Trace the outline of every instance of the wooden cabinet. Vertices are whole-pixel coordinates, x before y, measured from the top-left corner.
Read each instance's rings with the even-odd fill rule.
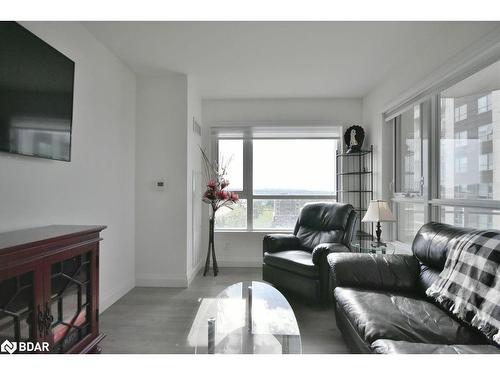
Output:
[[[99,332],[98,320],[99,316],[98,294],[99,288],[99,252],[100,232],[107,227],[101,226],[91,226],[56,225],[9,232],[0,234],[0,344],[7,340],[18,343],[48,343],[49,353],[79,353],[100,352],[98,344],[105,336]]]

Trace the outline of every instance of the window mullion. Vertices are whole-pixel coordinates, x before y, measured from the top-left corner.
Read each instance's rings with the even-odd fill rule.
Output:
[[[253,231],[253,145],[252,140],[248,134],[244,139],[243,148],[243,187],[245,195],[247,199],[247,231]]]

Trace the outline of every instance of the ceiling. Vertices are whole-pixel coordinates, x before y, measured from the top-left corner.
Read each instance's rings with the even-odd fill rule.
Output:
[[[140,73],[168,70],[187,74],[196,81],[203,98],[249,98],[332,97],[361,98],[390,75],[392,70],[420,59],[432,59],[437,65],[442,63],[500,24],[496,22],[166,22],[83,22],[84,26],[135,72]]]

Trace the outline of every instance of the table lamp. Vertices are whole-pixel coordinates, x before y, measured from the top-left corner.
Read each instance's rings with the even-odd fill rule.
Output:
[[[367,211],[362,220],[362,222],[376,222],[377,224],[376,229],[377,243],[381,243],[381,229],[380,222],[392,222],[396,221],[387,201],[381,200],[372,200],[369,205]]]

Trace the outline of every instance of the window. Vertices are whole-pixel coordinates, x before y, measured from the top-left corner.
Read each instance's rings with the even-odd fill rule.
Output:
[[[239,139],[227,139],[216,137],[219,161],[231,160],[228,169],[229,189],[239,193],[241,201],[234,210],[226,209],[217,212],[216,230],[291,230],[294,226],[301,208],[309,202],[332,201],[336,200],[336,177],[335,168],[338,133],[319,136],[314,138],[308,138],[308,132],[303,132],[304,138],[299,138],[295,131],[292,139],[289,131],[280,132],[278,128],[274,134],[268,131],[263,135],[254,131],[249,131]]]
[[[468,134],[468,132],[466,131],[460,131],[456,134],[455,139],[456,139],[455,146],[459,147],[463,147],[467,146]]]
[[[471,207],[449,206],[440,206],[440,221],[445,223],[462,227],[481,229],[491,229],[498,228],[500,224],[500,210]]]
[[[420,228],[425,222],[424,217],[424,205],[420,203],[415,203],[399,202],[397,205],[397,218],[398,222],[397,229],[397,239],[402,242],[406,243],[410,243],[414,240],[415,235]]]
[[[484,113],[492,110],[492,97],[491,93],[489,94],[481,97],[477,100],[478,106],[478,114]]]
[[[404,193],[415,193],[420,194],[421,190],[422,172],[422,139],[421,135],[422,127],[420,105],[416,105],[403,113],[395,119],[396,149],[397,158],[396,159],[396,191]]]
[[[487,153],[489,154],[481,154],[479,160],[479,170],[481,171],[485,171],[492,170],[493,168],[493,158],[491,153]]]
[[[478,197],[481,198],[490,199],[492,198],[493,190],[493,184],[491,183],[480,183],[478,187]]]
[[[473,114],[459,123],[455,123],[456,117],[457,103],[473,104],[480,101],[484,101],[487,96],[464,92],[463,87],[474,87],[471,80],[471,86],[465,86],[464,82],[477,78],[473,76],[444,91],[440,95],[441,120],[439,133],[440,137],[438,154],[440,158],[434,158],[440,163],[439,172],[439,199],[492,199],[494,194],[484,194],[484,188],[478,188],[483,184],[493,183],[493,176],[483,172],[494,170],[494,159],[492,153],[492,144],[485,143],[493,138],[493,125],[491,116],[478,116]],[[470,185],[474,187],[465,194],[459,187],[463,185]],[[456,147],[460,145],[465,145],[466,141],[466,147]],[[455,115],[449,112],[455,110]]]
[[[218,147],[219,153],[218,161],[221,166],[223,165],[227,166],[227,178],[230,183],[230,190],[241,192],[243,189],[243,139],[221,139]]]
[[[230,208],[224,207],[218,210],[216,214],[215,227],[219,229],[228,229],[232,230],[245,229],[247,228],[247,199],[241,199]]]
[[[467,104],[463,104],[455,108],[455,122],[463,121],[463,120],[467,119]]]
[[[499,154],[498,145],[493,142],[496,122],[491,109],[499,103],[498,89],[487,93],[477,94],[476,87],[500,87],[500,79],[497,72],[500,67],[499,61],[468,77],[440,93],[441,107],[440,139],[438,147],[436,162],[441,163],[439,178],[437,182],[439,195],[429,203],[436,208],[436,219],[446,223],[467,227],[483,229],[488,228],[498,228],[500,224],[500,205],[498,188],[499,184],[497,167],[494,156]],[[456,112],[457,104],[473,106],[477,102],[477,114],[469,113],[469,117],[456,124]],[[466,148],[456,148],[451,145],[452,137],[458,138],[458,134],[466,129],[468,133],[468,143]],[[467,173],[461,173],[462,169],[458,168],[454,171],[449,167],[463,158],[467,158],[469,166]],[[454,118],[450,118],[449,108],[454,108],[455,113]],[[462,189],[463,185],[468,185],[467,194]],[[477,130],[477,139],[474,135]]]
[[[492,140],[493,132],[493,126],[490,122],[489,124],[479,126],[478,129],[478,139],[482,142],[484,142]]]
[[[424,189],[423,168],[426,157],[424,152],[425,134],[425,128],[428,124],[430,116],[430,102],[425,102],[412,106],[394,118],[392,122],[394,127],[395,141],[394,158],[395,156],[394,189],[393,211],[397,217],[395,237],[399,242],[411,243],[416,233],[424,223],[425,213],[425,206],[423,202]]]
[[[414,170],[418,172],[418,163],[408,156],[419,145],[402,142],[400,135],[410,126],[404,120],[408,105],[406,100],[402,106],[385,114],[386,121],[392,121],[395,126],[394,159],[394,173],[395,177],[393,202],[395,203],[398,220],[395,225],[395,236],[397,240],[410,244],[413,240],[415,232],[421,224],[432,220],[472,228],[500,228],[500,173],[497,162],[500,151],[496,133],[498,125],[497,113],[500,102],[500,61],[497,62],[469,76],[439,92],[430,90],[421,96],[430,99],[430,111],[423,111],[425,103],[420,105],[421,126],[421,159],[424,166],[420,170],[425,185],[421,196],[413,196],[404,189],[404,182],[398,185],[398,179],[402,180],[412,167],[400,168],[401,164],[412,163]],[[489,92],[477,92],[487,87]],[[425,121],[427,113],[431,113],[430,119]]]
[[[254,139],[253,144],[253,195],[320,195],[331,196],[335,194],[335,162],[336,140],[322,139]]]

